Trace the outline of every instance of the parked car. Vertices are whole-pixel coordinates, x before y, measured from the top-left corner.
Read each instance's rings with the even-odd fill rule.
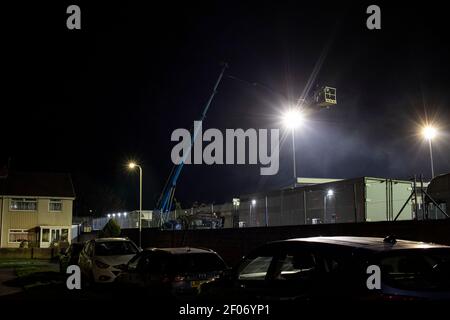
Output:
[[[79,264],[83,278],[89,282],[104,283],[113,282],[120,273],[122,271],[117,266],[125,264],[140,251],[133,241],[125,238],[101,238],[88,241],[84,246],[79,258]]]
[[[199,286],[203,283],[219,276],[227,267],[222,258],[215,252],[211,250],[197,248],[183,247],[181,248],[172,248],[148,249],[135,256],[127,265],[123,267],[124,271],[117,279],[117,283],[122,286],[141,288],[149,295],[161,296],[162,294],[178,297],[197,296]]]
[[[393,237],[382,238],[362,237],[314,237],[286,240],[269,243],[247,255],[232,271],[201,286],[201,298],[214,301],[239,300],[277,301],[284,300],[307,301],[325,301],[323,299],[352,301],[356,300],[373,301],[450,300],[450,247],[411,241],[397,240]],[[381,288],[369,290],[367,282],[373,271],[368,272],[368,267],[372,265],[380,266],[381,275],[380,280]]]
[[[60,271],[62,273],[66,273],[67,267],[70,265],[77,265],[78,263],[80,253],[83,248],[84,244],[85,243],[78,243],[74,242],[69,245],[69,247],[60,255],[59,259]]]

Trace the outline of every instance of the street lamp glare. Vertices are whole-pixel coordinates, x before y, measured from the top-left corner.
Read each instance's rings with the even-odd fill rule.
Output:
[[[303,123],[304,119],[304,114],[299,110],[295,109],[291,109],[289,110],[283,114],[283,123],[286,128],[290,129],[294,129],[298,127]]]
[[[252,205],[255,205],[256,204],[256,200],[254,199],[251,201]]]
[[[330,189],[327,191],[327,196],[331,197],[332,196],[334,195],[334,190]]]
[[[422,133],[425,139],[430,140],[431,140],[436,137],[437,133],[437,129],[435,127],[431,126],[427,126],[422,129]]]
[[[132,162],[131,161],[128,165],[128,166],[130,169],[134,169],[136,167],[136,163]]]

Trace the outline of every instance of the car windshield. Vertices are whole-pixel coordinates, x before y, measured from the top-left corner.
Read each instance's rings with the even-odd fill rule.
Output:
[[[399,289],[408,290],[426,290],[431,291],[450,290],[450,250],[441,250],[419,249],[417,250],[411,250],[395,252],[381,258],[382,281],[388,285]]]
[[[178,254],[173,256],[173,266],[176,270],[174,271],[181,272],[191,273],[200,272],[206,272],[219,271],[225,269],[225,265],[223,261],[220,257],[213,253],[190,253],[186,254]]]
[[[134,244],[129,241],[112,241],[110,242],[100,242],[96,243],[95,248],[95,254],[98,256],[103,256],[124,255],[130,255],[138,253],[138,249]]]

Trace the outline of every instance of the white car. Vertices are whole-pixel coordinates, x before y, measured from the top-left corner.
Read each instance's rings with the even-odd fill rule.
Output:
[[[125,238],[101,238],[88,241],[84,246],[82,251],[81,251],[78,263],[80,267],[82,275],[88,282],[103,283],[113,282],[120,273],[121,271],[120,266],[124,265],[140,251],[133,241]]]

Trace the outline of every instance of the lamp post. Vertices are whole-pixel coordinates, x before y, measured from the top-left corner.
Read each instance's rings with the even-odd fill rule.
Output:
[[[129,168],[133,170],[136,167],[140,168],[139,169],[139,216],[139,246],[142,250],[142,167],[139,165],[133,162],[130,162],[128,166]]]
[[[283,119],[284,125],[286,128],[291,130],[292,138],[292,148],[293,166],[294,188],[295,188],[297,180],[296,163],[296,159],[295,136],[295,129],[300,126],[303,122],[304,120],[304,116],[302,112],[300,110],[296,109],[291,109],[289,110],[283,114]]]
[[[330,198],[334,195],[334,191],[331,189],[329,189],[324,197],[324,223],[327,223],[327,200],[330,196]]]
[[[437,129],[435,127],[431,126],[426,126],[422,129],[422,133],[425,139],[428,140],[430,157],[431,171],[431,175],[433,179],[434,177],[434,165],[433,161],[432,144],[432,139],[436,137],[437,133]]]
[[[249,218],[250,226],[252,226],[253,222],[252,209],[256,204],[256,200],[254,199],[252,199],[250,205],[250,213],[249,211],[250,220]]]

